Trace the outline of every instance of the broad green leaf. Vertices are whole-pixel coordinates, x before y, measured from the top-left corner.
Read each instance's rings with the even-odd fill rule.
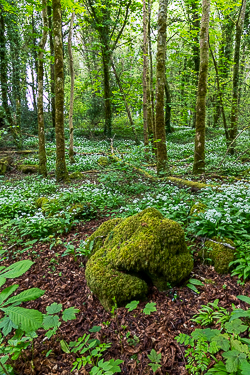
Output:
[[[101,331],[102,327],[100,326],[94,326],[88,331],[94,333]]]
[[[26,332],[35,331],[42,326],[43,318],[43,317],[42,313],[36,310],[19,307],[18,307],[11,306],[6,308],[2,308],[2,312],[3,310],[10,318],[13,322],[15,324],[19,326],[20,324],[21,329]]]
[[[226,369],[230,374],[236,372],[239,368],[240,364],[242,360],[246,359],[247,355],[236,350],[232,350],[222,354],[223,357],[226,358]]]
[[[12,320],[7,316],[6,316],[0,320],[0,329],[2,329],[2,332],[4,336],[6,336],[11,332],[13,328],[16,329],[18,328],[18,325],[14,324]]]
[[[6,280],[7,279],[2,276],[0,276],[0,287],[1,287],[5,284]]]
[[[11,297],[4,305],[8,304],[12,304],[15,303],[15,304],[37,299],[43,295],[46,292],[38,288],[32,288],[24,291],[15,296]],[[0,296],[1,298],[1,294]]]
[[[43,320],[43,326],[45,330],[47,330],[51,328],[57,327],[59,322],[59,316],[57,315],[51,316],[53,315],[46,315]]]
[[[242,372],[241,375],[249,375],[250,373],[250,365],[248,361],[246,360],[242,360],[240,364],[240,368]]]
[[[244,317],[250,318],[250,310],[237,309],[235,310],[231,313],[230,322],[237,319]]]
[[[52,303],[51,305],[46,307],[46,309],[47,313],[51,315],[54,314],[55,314],[61,311],[62,309],[62,304]]]
[[[76,319],[76,314],[79,313],[80,310],[73,307],[71,307],[69,308],[64,310],[62,315],[62,319],[66,322],[70,320],[72,320]]]
[[[247,330],[248,328],[248,326],[243,324],[241,320],[239,319],[235,319],[235,320],[225,323],[225,329],[226,329],[228,333],[232,333],[239,334]]]
[[[213,329],[208,328],[204,329],[197,329],[191,333],[191,336],[196,340],[200,340],[198,339],[202,338],[210,342],[212,339],[220,334],[220,331],[216,329]]]
[[[212,374],[221,375],[228,375],[228,370],[227,372],[225,364],[221,361],[219,362],[212,367],[214,368],[209,369],[207,373],[205,374],[210,375],[214,375]]]
[[[68,354],[70,353],[70,350],[67,344],[64,340],[61,340],[60,342],[61,348],[63,351],[64,352]]]
[[[8,267],[6,268],[1,272],[0,271],[0,276],[6,278],[16,278],[24,274],[24,273],[35,263],[29,260],[24,260],[22,261],[21,261],[14,263]]]
[[[248,303],[249,305],[250,303],[250,297],[241,295],[240,295],[238,296],[237,297],[237,298],[244,302]]]
[[[188,282],[194,285],[203,286],[205,285],[201,282],[202,281],[195,279],[191,278],[187,281],[190,281]]]
[[[130,312],[136,309],[139,303],[139,301],[131,301],[130,303],[125,306],[128,310],[128,312]]]
[[[157,363],[158,364],[153,363],[149,363],[149,365],[152,369],[154,373],[161,367],[161,365]]]
[[[16,289],[20,286],[16,284],[11,286],[10,286],[4,289],[0,294],[0,305],[2,305],[2,304]]]
[[[215,342],[218,348],[224,350],[224,351],[228,351],[230,347],[230,345],[229,340],[227,335],[219,334],[212,338],[211,342]]]
[[[198,289],[193,285],[191,284],[187,284],[187,287],[194,291],[195,293],[199,294],[200,293]]]
[[[236,350],[242,353],[249,354],[249,349],[247,345],[245,344],[243,344],[238,340],[231,339],[231,348]]]
[[[144,309],[143,308],[143,313],[147,315],[149,315],[153,312],[157,311],[156,306],[155,308],[156,304],[157,303],[152,302],[154,303],[147,303]]]

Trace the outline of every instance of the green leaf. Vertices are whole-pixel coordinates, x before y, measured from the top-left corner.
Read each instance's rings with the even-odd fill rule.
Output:
[[[240,295],[238,296],[237,297],[237,298],[244,302],[247,302],[245,303],[250,304],[250,297],[241,295]]]
[[[220,334],[212,338],[211,342],[215,342],[218,348],[224,350],[224,351],[228,351],[230,347],[229,339],[228,338],[229,336],[224,334]]]
[[[187,281],[190,281],[188,282],[194,285],[203,286],[205,285],[201,282],[202,281],[195,279],[191,278]]]
[[[42,290],[38,288],[32,288],[22,292],[17,295],[10,298],[4,305],[9,304],[11,304],[16,303],[14,304],[25,302],[32,300],[34,300],[44,295],[45,291]],[[1,298],[1,294],[0,296]]]
[[[0,287],[1,287],[5,284],[6,280],[7,279],[2,276],[0,276]]]
[[[61,340],[60,342],[61,348],[63,351],[64,352],[68,354],[70,353],[70,350],[67,344],[64,340]]]
[[[130,303],[125,306],[128,310],[128,312],[130,312],[136,309],[139,303],[139,301],[131,301]]]
[[[0,305],[2,305],[2,304],[16,289],[20,286],[16,284],[11,286],[10,286],[4,289],[0,294]]]
[[[94,326],[88,331],[94,333],[101,331],[102,327],[100,326]]]
[[[24,273],[35,263],[29,260],[24,260],[22,261],[21,261],[14,263],[8,267],[3,270],[0,274],[1,277],[8,278],[16,278],[24,274]]]
[[[47,313],[51,315],[54,314],[55,314],[61,311],[62,309],[62,304],[52,303],[51,305],[46,307],[46,309]]]
[[[220,334],[220,331],[216,329],[213,329],[207,328],[205,329],[196,329],[193,333],[192,331],[191,336],[196,340],[200,340],[198,339],[202,338],[210,342],[212,339]]]
[[[238,340],[232,339],[231,337],[231,348],[236,350],[242,353],[244,353],[248,355],[249,354],[249,350],[248,345],[244,344],[243,344]]]
[[[149,362],[149,365],[152,369],[154,374],[161,366],[160,364],[150,363]]]
[[[240,319],[236,319],[230,322],[225,323],[225,328],[228,333],[232,333],[239,334],[246,331],[248,328],[248,326],[243,324],[241,320]]]
[[[7,316],[6,316],[0,320],[0,329],[2,329],[2,332],[4,336],[6,336],[11,332],[13,328],[16,329],[18,328],[18,325],[14,324],[11,319]]]
[[[46,315],[43,320],[43,326],[45,330],[47,330],[51,328],[58,327],[59,321],[59,316],[57,315],[51,316],[53,315]]]
[[[19,307],[10,306],[10,307],[0,309],[3,311],[8,315],[15,325],[20,325],[21,329],[26,332],[35,331],[42,326],[43,318],[43,317],[42,313],[36,310]]]
[[[147,303],[144,309],[143,308],[143,313],[147,315],[149,315],[153,312],[157,311],[156,306],[155,308],[156,304],[157,303],[152,302],[154,303]]]
[[[230,374],[236,372],[238,369],[242,360],[246,359],[247,355],[236,350],[233,350],[222,354],[223,357],[226,358],[226,369]]]
[[[246,360],[242,360],[240,364],[240,368],[242,372],[241,375],[249,375],[250,373],[250,365],[248,361]]]
[[[80,310],[73,307],[71,307],[69,308],[64,310],[62,315],[62,319],[66,322],[70,320],[72,320],[76,319],[76,314],[79,313]]]
[[[160,353],[158,354],[153,348],[150,353],[149,355],[148,353],[148,359],[149,357],[150,361],[157,363],[161,361],[161,358],[162,354]]]
[[[191,284],[187,284],[187,288],[188,287],[196,293],[199,294],[200,293],[197,288],[193,285]]]
[[[205,374],[210,375],[214,375],[212,374],[221,375],[228,375],[228,370],[227,372],[225,364],[221,361],[218,362],[218,363],[213,366],[213,368],[209,369],[207,373]]]

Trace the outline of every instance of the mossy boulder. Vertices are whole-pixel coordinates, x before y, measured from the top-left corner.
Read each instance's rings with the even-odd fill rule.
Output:
[[[69,177],[71,179],[79,179],[83,178],[83,176],[81,172],[74,172],[70,174]]]
[[[224,243],[228,244],[235,248],[235,245],[232,240],[231,240],[227,238],[222,239],[215,237],[217,238],[212,238],[212,240],[217,242],[213,242],[210,240],[206,241],[205,244],[205,250],[203,256],[205,258],[212,260],[210,261],[214,266],[215,271],[219,273],[220,274],[224,274],[228,273],[229,269],[229,263],[233,261],[234,260],[234,256],[235,250],[227,246],[224,246],[223,243]]]
[[[110,308],[112,305],[112,298],[115,297],[119,307],[134,299],[142,299],[146,297],[147,289],[147,282],[153,283],[159,290],[166,290],[169,284],[174,285],[179,284],[187,278],[193,267],[193,261],[185,243],[184,231],[179,224],[171,220],[165,219],[159,211],[153,208],[149,208],[137,214],[123,220],[119,219],[114,219],[105,223],[90,237],[87,245],[92,247],[92,254],[86,266],[86,277],[88,285],[93,292],[98,297],[105,308]]]
[[[97,162],[98,162],[98,164],[104,167],[107,167],[105,166],[109,165],[109,159],[106,157],[100,157]]]
[[[8,156],[5,157],[0,159],[0,175],[5,175],[5,174],[9,168],[13,161],[12,157]]]
[[[191,208],[190,213],[191,216],[196,216],[200,213],[204,213],[206,211],[207,207],[206,205],[200,202],[195,203]]]
[[[37,165],[30,165],[22,164],[24,165],[19,165],[18,168],[22,173],[27,174],[37,173],[38,171],[39,166]]]

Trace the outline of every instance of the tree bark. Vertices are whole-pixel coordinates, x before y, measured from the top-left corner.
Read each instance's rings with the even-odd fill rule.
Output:
[[[42,0],[42,4],[43,8],[42,10],[43,26],[43,34],[39,45],[38,64],[38,99],[37,103],[38,107],[38,129],[39,151],[39,166],[38,173],[44,177],[47,177],[47,170],[46,161],[47,163],[45,144],[45,134],[44,123],[43,98],[44,84],[43,86],[44,72],[44,63],[43,59],[44,55],[44,50],[47,39],[48,29],[47,6],[47,0]]]
[[[158,23],[157,49],[156,62],[156,135],[157,157],[157,175],[168,173],[167,157],[166,138],[165,124],[164,117],[164,94],[166,78],[165,73],[166,49],[166,30],[167,12],[168,0],[159,0]]]
[[[152,120],[152,124],[154,140],[156,139],[155,128],[155,97],[154,93],[153,74],[153,55],[152,50],[151,31],[151,0],[148,0],[148,38],[149,52],[150,72],[150,92],[151,106]]]
[[[110,51],[108,50],[109,46],[102,48],[103,73],[104,75],[104,105],[105,121],[104,134],[109,138],[111,138],[112,128],[112,119],[111,98],[110,77]]]
[[[56,181],[64,181],[68,180],[68,172],[66,167],[65,154],[64,122],[64,74],[63,57],[62,34],[61,2],[60,0],[52,0],[53,18],[54,39],[55,53],[55,106],[56,110],[55,115],[56,148]]]
[[[229,135],[229,139],[231,143],[236,137],[238,129],[237,130],[238,116],[238,105],[239,99],[240,67],[240,52],[241,38],[244,24],[246,8],[246,0],[242,0],[242,4],[238,19],[236,24],[235,47],[234,56],[233,79],[233,91],[232,96],[231,117],[231,121]],[[233,155],[235,151],[235,141],[229,149],[229,154]]]
[[[72,42],[73,26],[75,15],[74,11],[72,14],[70,25],[68,40],[68,44],[69,62],[70,73],[71,81],[70,100],[69,121],[70,138],[69,155],[70,161],[71,163],[75,163],[74,154],[73,143],[74,145],[73,132],[74,129],[73,124],[73,120],[74,100],[74,82],[75,78],[74,63],[72,49]]]
[[[166,134],[170,134],[172,132],[171,127],[171,94],[168,82],[167,83],[167,78],[166,81],[165,87],[166,101],[165,118],[165,126]]]
[[[205,172],[205,131],[206,109],[207,78],[208,74],[209,56],[209,29],[210,7],[210,0],[203,0],[202,7],[201,32],[200,30],[200,60],[199,77],[197,98],[196,111],[196,125],[195,146],[194,157],[193,174],[201,174]]]
[[[147,107],[148,102],[147,95],[147,83],[148,61],[148,20],[147,11],[146,0],[143,0],[143,126],[144,142],[144,146],[148,146],[149,142],[148,134]]]
[[[53,31],[52,12],[51,7],[49,4],[47,7],[48,12],[49,30],[50,51],[51,60],[50,67],[50,81],[51,101],[51,112],[52,124],[55,129],[55,77],[54,54],[54,48]]]

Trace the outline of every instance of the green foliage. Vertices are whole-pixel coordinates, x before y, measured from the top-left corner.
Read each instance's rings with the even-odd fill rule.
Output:
[[[155,372],[162,366],[160,365],[161,359],[161,353],[158,354],[153,348],[148,356],[148,357],[151,362],[149,365],[152,369],[153,373],[157,373]]]
[[[143,313],[147,315],[151,315],[151,313],[157,311],[156,307],[156,303],[152,302],[153,303],[147,303],[144,309],[143,308]]]
[[[204,286],[204,285],[201,281],[191,278],[188,281],[187,287],[188,287],[196,293],[198,294],[200,293],[196,286]]]
[[[128,310],[128,312],[130,312],[136,309],[139,303],[139,301],[131,301],[130,303],[126,305],[126,307]]]
[[[230,262],[229,266],[232,269],[231,276],[237,276],[240,284],[244,284],[246,280],[248,280],[250,276],[250,242],[248,241],[238,241],[236,250],[235,254],[236,260]]]
[[[188,347],[185,353],[188,363],[186,367],[191,374],[197,375],[203,372],[210,374],[224,375],[229,374],[246,375],[250,368],[250,340],[240,336],[249,329],[249,325],[243,324],[241,317],[247,317],[246,311],[235,308],[231,314],[218,306],[218,299],[214,303],[210,303],[202,308],[193,321],[205,325],[215,324],[215,321],[221,325],[221,330],[208,328],[204,329],[196,329],[191,335],[181,334],[176,337],[177,342]],[[217,361],[214,355],[222,351],[223,361]],[[250,298],[245,296],[237,297],[250,304]],[[217,363],[205,372],[213,359]]]

